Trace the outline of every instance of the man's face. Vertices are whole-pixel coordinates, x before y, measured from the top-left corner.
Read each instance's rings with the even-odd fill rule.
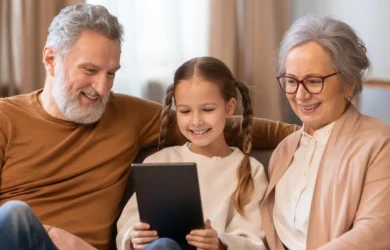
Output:
[[[74,122],[84,124],[94,123],[100,119],[104,111],[109,98],[109,94],[112,87],[116,72],[120,66],[120,47],[117,41],[111,40],[92,31],[83,31],[80,37],[65,58],[65,62],[61,62],[57,57],[55,67],[54,80],[52,90],[52,95],[56,103],[61,114],[67,119]]]

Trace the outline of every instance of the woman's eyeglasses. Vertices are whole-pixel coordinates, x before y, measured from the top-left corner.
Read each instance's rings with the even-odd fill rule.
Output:
[[[336,72],[325,76],[308,76],[301,80],[296,79],[295,77],[289,76],[284,75],[277,77],[278,82],[283,91],[288,94],[292,94],[296,93],[299,87],[299,84],[302,84],[306,91],[312,94],[318,94],[322,91],[324,84],[325,79],[335,75],[339,73],[340,72]]]

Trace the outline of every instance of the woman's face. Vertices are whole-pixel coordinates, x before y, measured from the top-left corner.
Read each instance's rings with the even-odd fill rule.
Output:
[[[341,116],[345,110],[348,102],[346,98],[351,96],[353,90],[344,90],[339,73],[325,79],[322,91],[318,94],[311,94],[300,84],[296,93],[286,95],[292,108],[295,113],[305,125],[306,130],[310,135],[316,130],[325,126],[333,122]],[[332,58],[328,52],[315,42],[310,42],[294,48],[286,55],[286,75],[300,80],[308,76],[325,76],[337,72],[332,65]]]

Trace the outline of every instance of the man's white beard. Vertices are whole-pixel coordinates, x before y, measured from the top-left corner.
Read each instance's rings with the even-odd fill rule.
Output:
[[[99,96],[99,100],[95,103],[89,105],[85,107],[81,107],[79,99],[83,92],[91,96],[98,96],[95,90],[90,86],[85,87],[77,91],[77,93],[72,94],[67,88],[68,81],[65,73],[63,69],[59,70],[62,67],[58,64],[56,72],[62,72],[58,76],[53,85],[52,92],[53,97],[57,105],[59,110],[65,118],[73,122],[83,124],[90,124],[95,122],[99,120],[103,114],[105,110],[107,103],[109,99],[109,94],[103,97]]]

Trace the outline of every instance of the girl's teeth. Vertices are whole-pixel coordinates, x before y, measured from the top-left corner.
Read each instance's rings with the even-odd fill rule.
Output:
[[[194,129],[193,133],[197,135],[205,134],[204,133],[208,130],[203,130],[195,131]]]

